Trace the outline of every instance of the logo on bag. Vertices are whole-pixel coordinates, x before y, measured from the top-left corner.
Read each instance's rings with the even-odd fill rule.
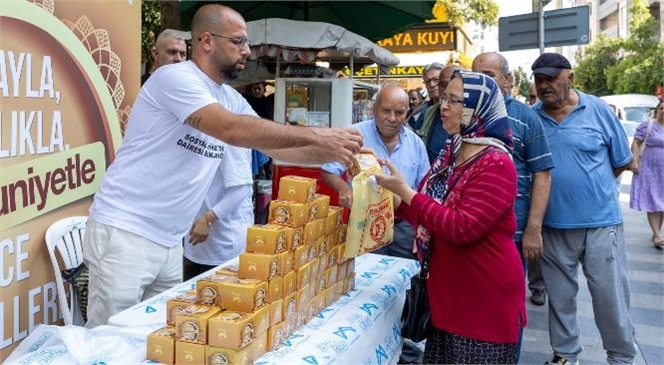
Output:
[[[387,224],[385,218],[382,216],[377,216],[370,226],[370,236],[374,242],[383,242],[384,240],[387,228]]]

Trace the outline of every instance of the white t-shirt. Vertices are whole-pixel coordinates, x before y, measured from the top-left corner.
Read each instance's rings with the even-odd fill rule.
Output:
[[[251,150],[227,145],[225,150],[226,154],[214,176],[211,186],[196,217],[200,217],[209,210],[213,210],[219,219],[212,226],[207,240],[196,245],[190,245],[187,236],[184,246],[184,256],[194,262],[205,265],[218,265],[236,257],[245,250],[246,242],[247,228],[254,224],[254,219],[252,199],[253,192],[252,161]]]
[[[238,92],[226,85],[217,85],[190,61],[162,66],[151,76],[141,89],[132,108],[124,140],[115,159],[108,169],[90,209],[90,217],[98,222],[131,232],[168,247],[173,247],[182,243],[182,238],[186,235],[225,153],[226,144],[185,124],[184,120],[194,112],[206,106],[218,102],[234,114],[256,115],[250,106]]]

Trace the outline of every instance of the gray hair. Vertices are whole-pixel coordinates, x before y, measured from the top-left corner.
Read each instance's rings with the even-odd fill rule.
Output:
[[[422,75],[423,77],[428,71],[433,69],[442,71],[443,70],[445,66],[443,64],[436,62],[432,62],[424,68]]]
[[[172,29],[165,29],[159,34],[157,38],[157,42],[165,38],[173,38],[177,40],[183,41],[190,40],[191,38],[191,33]]]

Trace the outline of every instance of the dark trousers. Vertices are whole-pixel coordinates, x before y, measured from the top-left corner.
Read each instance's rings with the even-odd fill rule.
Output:
[[[196,263],[190,260],[183,256],[183,281],[186,281],[216,267],[216,265],[205,265]]]
[[[372,252],[372,253],[410,259],[415,259],[416,257],[413,253],[413,244],[415,236],[414,230],[411,224],[403,220],[399,220],[395,220],[393,243]]]

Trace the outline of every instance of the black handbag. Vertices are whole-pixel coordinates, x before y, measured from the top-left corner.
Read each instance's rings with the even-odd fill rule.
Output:
[[[406,292],[406,297],[402,314],[402,321],[401,336],[415,342],[419,342],[427,338],[430,325],[431,316],[428,297],[427,284],[429,265],[430,247],[426,249],[420,272],[411,278],[411,287]]]

